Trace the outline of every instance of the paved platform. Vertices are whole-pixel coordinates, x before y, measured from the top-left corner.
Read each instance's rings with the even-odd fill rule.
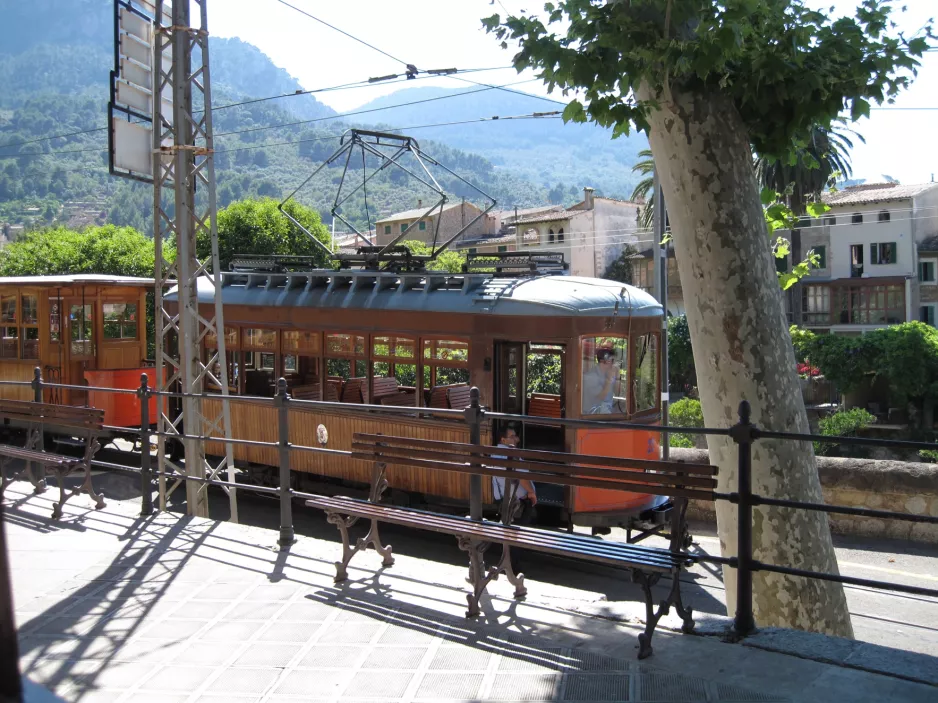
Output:
[[[303,536],[289,552],[275,549],[276,531],[166,513],[140,520],[137,501],[110,501],[106,509],[95,512],[83,497],[68,503],[64,520],[50,521],[52,496],[32,496],[24,484],[13,484],[5,499],[23,673],[68,701],[252,702],[271,701],[820,701],[936,701],[938,687],[899,678],[658,628],[653,657],[638,663],[636,637],[642,625],[611,601],[609,611],[584,603],[581,591],[529,578],[527,600],[513,601],[509,584],[496,581],[478,622],[464,619],[466,568],[458,563],[398,554],[395,566],[383,570],[375,553],[356,556],[346,585],[334,587],[332,562],[339,554],[337,539]]]

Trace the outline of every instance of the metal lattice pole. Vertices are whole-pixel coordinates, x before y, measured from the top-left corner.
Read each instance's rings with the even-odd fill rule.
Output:
[[[167,451],[167,435],[231,437],[221,284],[218,250],[206,0],[193,0],[200,13],[200,27],[190,26],[190,3],[182,0],[173,4],[171,26],[163,24],[163,0],[156,0],[157,25],[154,58],[154,230],[156,253],[156,343],[157,383],[160,390],[181,390],[185,395],[179,404],[158,398],[158,450],[160,510],[165,510],[167,499],[182,482],[180,477],[169,483],[171,474],[214,479],[227,471],[231,519],[238,521],[232,445],[225,443],[225,455],[214,467],[207,461],[202,440],[181,438],[186,464],[180,467]],[[190,515],[208,516],[207,485],[191,480],[186,483],[187,509]],[[217,412],[204,413],[205,406],[200,396],[207,380],[219,387],[224,398]],[[199,314],[199,286],[214,299],[213,317]],[[165,287],[178,284],[177,311],[171,314],[165,306]],[[211,242],[211,258],[201,263],[196,256],[196,241],[207,237]],[[203,361],[199,350],[207,335],[217,338],[217,349]],[[176,243],[176,259],[168,261],[164,245],[168,239]],[[193,49],[198,49],[202,65],[192,70]],[[171,115],[162,102],[172,95]],[[204,199],[201,204],[196,199],[196,185]],[[173,194],[170,210],[169,192]]]

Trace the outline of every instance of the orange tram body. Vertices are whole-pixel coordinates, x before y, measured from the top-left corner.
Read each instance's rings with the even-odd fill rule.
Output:
[[[281,265],[249,266],[223,274],[226,361],[231,394],[273,396],[277,378],[285,377],[292,398],[345,402],[356,411],[290,409],[290,443],[318,446],[317,427],[327,428],[329,449],[350,450],[355,431],[455,442],[469,442],[468,426],[460,420],[444,420],[419,413],[419,407],[463,409],[469,403],[469,387],[479,387],[482,405],[495,412],[532,416],[516,426],[522,448],[658,460],[660,453],[658,432],[616,428],[565,428],[554,421],[559,418],[618,420],[647,425],[660,424],[662,307],[646,292],[617,282],[564,275],[420,272],[289,270]],[[637,516],[662,516],[665,499],[604,489],[537,485],[539,518],[552,505],[561,523],[602,527],[634,524]],[[470,483],[466,475],[420,468],[388,467],[392,500],[467,506]],[[296,488],[321,492],[328,483],[367,485],[372,466],[351,457],[293,451],[290,461]],[[231,403],[233,437],[276,443],[276,410],[259,404]],[[277,448],[233,445],[235,463],[257,482],[277,486]],[[361,412],[368,405],[414,406],[413,416]],[[213,288],[207,283],[199,288],[199,303],[206,316],[213,310]],[[481,441],[497,444],[500,428],[497,421],[487,422]],[[218,340],[207,337],[202,359],[209,360]],[[485,502],[493,502],[491,481],[483,484]],[[209,442],[207,452],[222,455],[222,444]]]

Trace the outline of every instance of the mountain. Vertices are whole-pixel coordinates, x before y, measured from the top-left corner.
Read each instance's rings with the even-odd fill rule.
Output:
[[[596,188],[597,194],[628,199],[639,178],[631,170],[640,150],[649,148],[644,135],[633,135],[612,140],[612,130],[589,124],[564,124],[561,119],[525,119],[457,125],[423,129],[409,133],[417,137],[444,141],[450,146],[479,154],[499,168],[512,169],[533,182],[549,187],[558,182]],[[386,108],[380,112],[356,116],[356,120],[377,125],[404,126],[456,122],[484,117],[522,115],[538,112],[562,111],[565,106],[533,95],[525,95],[478,85],[468,85],[457,89],[426,87],[403,89],[364,104],[352,111]],[[403,107],[392,107],[415,101],[427,101]]]
[[[0,0],[0,185],[0,222],[32,224],[65,223],[72,225],[109,221],[151,231],[152,187],[108,176],[105,127],[108,75],[113,66],[113,0]],[[337,113],[307,94],[214,110],[218,204],[253,196],[281,197],[307,178],[338,146],[341,133],[355,124],[331,119]],[[211,39],[213,103],[217,106],[301,90],[303,86],[254,46],[239,39]],[[447,132],[439,132],[432,140],[421,135],[421,145],[435,158],[494,196],[505,207],[541,204],[548,199],[547,179],[526,177],[509,162],[497,166],[485,158],[454,147]],[[391,168],[367,182],[368,208],[359,193],[345,204],[345,215],[360,227],[380,215],[414,207],[419,198],[428,199],[427,191]],[[342,171],[342,163],[321,170],[296,198],[319,209],[327,222]],[[443,172],[438,181],[451,196],[477,199],[477,194]],[[570,201],[576,196],[575,184],[564,177],[551,196]],[[349,176],[361,179],[361,170],[353,162]],[[61,134],[71,135],[49,141],[41,138]]]

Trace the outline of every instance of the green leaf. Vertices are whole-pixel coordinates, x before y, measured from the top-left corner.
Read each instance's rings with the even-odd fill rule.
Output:
[[[807,213],[812,217],[817,218],[821,216],[825,213],[831,210],[831,207],[825,203],[820,201],[816,201],[807,204],[806,209]]]
[[[785,273],[777,273],[779,284],[783,291],[786,291],[798,282],[799,278],[798,276],[791,272]]]
[[[762,206],[766,206],[778,200],[779,195],[774,189],[769,187],[764,187],[760,194]]]
[[[851,119],[855,121],[862,117],[869,117],[870,113],[870,106],[868,102],[861,98],[854,98],[851,108]]]
[[[578,100],[574,100],[567,105],[562,114],[562,118],[565,123],[570,122],[584,122],[587,120],[584,108],[582,104]]]

